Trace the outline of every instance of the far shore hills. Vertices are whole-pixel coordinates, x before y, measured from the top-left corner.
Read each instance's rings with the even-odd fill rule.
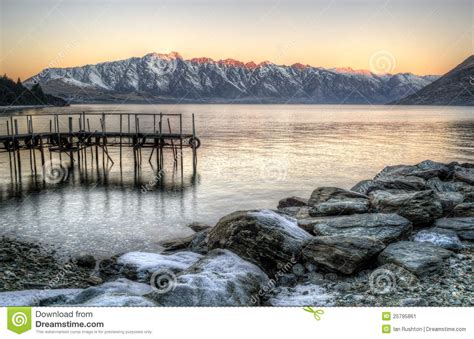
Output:
[[[70,104],[115,104],[124,102],[136,104],[339,104],[470,106],[474,105],[474,54],[442,76],[419,76],[409,73],[387,74],[376,74],[366,71],[343,68],[326,69],[298,64],[287,66],[276,65],[269,62],[258,64],[244,63],[231,59],[217,61],[207,58],[184,60],[174,51],[169,54],[150,53],[143,57],[70,68],[49,68],[23,82],[10,80],[5,74],[1,79],[0,106],[4,110],[8,107],[64,106]]]

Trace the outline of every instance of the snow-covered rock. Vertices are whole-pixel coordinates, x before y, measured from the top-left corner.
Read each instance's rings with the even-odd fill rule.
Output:
[[[42,299],[42,305],[45,306],[70,305],[91,306],[156,306],[153,302],[143,296],[151,292],[152,288],[150,284],[139,283],[122,278],[115,281],[109,282],[96,286],[87,288],[75,294],[60,295],[47,299]]]
[[[295,219],[285,215],[281,215],[269,210],[255,210],[251,211],[240,211],[232,213],[220,219],[214,228],[209,232],[208,243],[208,248],[221,248],[228,249],[236,253],[244,259],[252,262],[271,274],[288,264],[294,262],[298,256],[300,256],[304,245],[312,239],[312,236],[298,226]]]
[[[162,289],[158,287],[147,296],[162,306],[253,306],[258,305],[258,294],[269,282],[267,275],[255,265],[242,259],[231,251],[218,249],[212,251],[205,257],[183,272],[175,276],[166,288]]]
[[[197,261],[202,258],[202,254],[186,251],[166,255],[157,253],[141,252],[130,252],[123,255],[118,258],[117,261],[119,268],[124,275],[129,277],[131,276],[136,277],[138,281],[144,282],[148,282],[153,272],[161,270],[168,270],[175,273],[182,271],[188,268]]]

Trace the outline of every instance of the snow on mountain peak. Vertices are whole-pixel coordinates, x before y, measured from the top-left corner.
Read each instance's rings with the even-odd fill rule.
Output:
[[[146,56],[153,56],[162,59],[168,60],[183,59],[181,55],[177,52],[173,51],[169,53],[159,53],[155,52],[147,54]]]
[[[357,70],[350,67],[338,67],[330,69],[338,73],[351,74],[356,74],[370,76],[373,74],[369,70],[357,69]]]

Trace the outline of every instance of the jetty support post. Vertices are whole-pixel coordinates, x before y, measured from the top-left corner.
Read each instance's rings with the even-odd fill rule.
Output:
[[[30,115],[30,128],[32,136],[32,142],[33,140],[32,146],[33,144],[33,161],[34,171],[35,177],[37,174],[37,168],[36,155],[37,141],[36,141],[38,136],[35,135],[34,131],[33,120],[33,116]]]
[[[69,155],[71,162],[71,168],[73,165],[74,161],[72,149],[73,142],[72,138],[73,128],[73,121],[72,117],[70,117],[68,118],[69,132],[68,144],[69,150]]]
[[[196,140],[195,121],[195,117],[193,112],[192,114],[192,136],[193,140],[191,144],[193,155],[192,153],[193,159],[193,175],[197,174],[196,173],[197,165],[197,157]]]
[[[14,142],[15,147],[17,151],[17,157],[18,167],[19,179],[21,182],[21,155],[20,150],[19,143],[18,141],[18,146],[16,146],[16,142]],[[18,125],[18,120],[16,119],[14,119],[14,124],[16,139],[18,139],[19,132]]]
[[[11,181],[13,181],[13,170],[12,157],[10,149],[8,152],[9,157],[9,161],[10,175]],[[7,135],[10,136],[10,125],[8,119],[6,122],[7,131]]]
[[[119,126],[120,124],[120,130],[119,135],[120,133],[119,139],[120,137],[119,144],[120,149],[119,151],[120,161],[119,159],[120,164],[120,168],[122,171],[122,132],[123,127],[122,124],[122,115],[120,112],[120,121]]]

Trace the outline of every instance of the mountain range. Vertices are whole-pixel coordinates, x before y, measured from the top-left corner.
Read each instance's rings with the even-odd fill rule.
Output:
[[[228,59],[215,61],[209,58],[196,58],[185,60],[176,51],[168,54],[151,53],[141,57],[133,57],[128,59],[69,68],[49,68],[26,80],[23,84],[29,87],[39,83],[45,91],[73,103],[84,102],[112,102],[116,101],[164,103],[168,102],[195,103],[310,103],[333,104],[381,104],[396,101],[415,93],[440,77],[435,75],[420,76],[409,73],[387,74],[376,74],[366,70],[354,70],[350,68],[335,68],[329,69],[300,64],[286,65],[277,65],[268,61],[257,64],[253,62],[246,63],[232,59]]]

